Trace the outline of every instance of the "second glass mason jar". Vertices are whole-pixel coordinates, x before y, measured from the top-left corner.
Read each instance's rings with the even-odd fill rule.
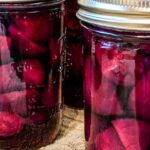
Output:
[[[15,0],[11,1],[7,0],[0,0],[0,149],[30,149],[40,147],[48,144],[54,141],[59,131],[61,122],[62,113],[61,106],[62,95],[61,88],[62,90],[61,59],[62,42],[61,38],[63,30],[63,0],[52,0],[48,1],[40,0]]]
[[[115,1],[111,0],[107,1],[101,0],[97,1],[93,0],[78,0],[81,7],[77,14],[77,16],[81,19],[81,23],[92,35],[91,44],[91,49],[86,51],[84,62],[84,76],[83,76],[85,107],[85,128],[86,150],[146,150],[150,149],[150,74],[150,1],[137,0],[130,1],[126,0],[122,1]]]
[[[76,13],[79,7],[77,3],[77,0],[66,0],[65,3],[65,32],[66,34],[64,42],[65,56],[65,69],[64,88],[64,103],[69,106],[75,108],[83,108],[83,96],[82,77],[83,57],[82,54],[83,45],[83,41],[82,28],[77,17],[76,18]]]

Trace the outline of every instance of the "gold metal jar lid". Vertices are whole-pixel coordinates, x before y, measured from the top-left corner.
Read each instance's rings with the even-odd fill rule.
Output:
[[[80,8],[78,12],[77,13],[77,17],[83,21],[100,26],[102,26],[120,29],[142,31],[150,31],[150,0],[78,0],[78,4],[80,5]]]

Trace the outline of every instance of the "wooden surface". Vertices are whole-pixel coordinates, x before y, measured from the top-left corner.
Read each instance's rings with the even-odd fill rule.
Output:
[[[85,149],[84,140],[84,131],[83,114],[83,110],[76,110],[65,107],[63,115],[64,114],[62,126],[60,134],[57,138],[55,142],[52,144],[47,146],[40,149],[38,150],[83,150]]]

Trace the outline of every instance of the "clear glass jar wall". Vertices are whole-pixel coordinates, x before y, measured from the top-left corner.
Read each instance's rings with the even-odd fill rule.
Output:
[[[65,46],[64,44],[66,56],[65,61],[65,70],[64,89],[64,103],[69,106],[77,108],[83,108],[83,97],[82,78],[82,74],[83,60],[82,53],[83,45],[83,41],[82,28],[76,16],[76,13],[79,7],[77,3],[77,0],[66,0],[65,3],[65,33],[66,31]]]
[[[150,32],[127,32],[121,30],[109,29],[102,28],[88,24],[89,23],[82,22],[82,25],[87,28],[92,34],[91,44],[90,42],[91,48],[86,53],[84,61],[84,88],[85,110],[85,129],[86,149],[89,150],[131,150],[135,150],[139,149],[142,150],[146,150],[150,149],[150,102],[150,43],[149,45],[150,37]]]
[[[51,2],[47,1],[45,3],[41,1],[40,3],[33,2],[23,3],[10,3],[8,2],[0,6],[1,7],[0,14],[0,149],[26,149],[40,147],[52,142],[56,137],[59,131],[61,122],[61,101],[62,97],[61,88],[62,90],[61,81],[61,71],[59,70],[61,59],[61,49],[62,43],[60,39],[62,35],[63,24],[63,4],[60,3],[50,6]]]

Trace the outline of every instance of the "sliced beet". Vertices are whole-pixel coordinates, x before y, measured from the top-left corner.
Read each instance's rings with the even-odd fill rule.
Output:
[[[145,150],[149,149],[150,143],[149,144],[150,134],[150,125],[147,123],[143,121],[132,119],[119,119],[112,121],[113,125],[119,136],[126,150]]]
[[[27,86],[29,85],[33,85],[37,86],[38,85],[42,85],[44,83],[45,77],[45,73],[44,69],[42,65],[38,60],[34,59],[26,59],[28,60],[23,61],[22,65],[23,69],[23,73],[22,78],[24,82],[25,82]]]
[[[49,12],[45,13],[32,13],[26,14],[28,13],[22,14],[16,14],[12,16],[12,18],[16,25],[19,29],[23,35],[33,42],[43,45],[43,44],[47,43],[53,30],[53,25],[52,18],[49,14]]]
[[[50,55],[50,62],[52,67],[56,66],[59,62],[60,60],[60,44],[61,44],[59,40],[56,38],[51,38],[49,41]]]
[[[135,115],[144,119],[150,120],[150,114],[149,116],[150,112],[150,72],[149,72],[139,80],[137,80],[136,84],[131,93],[129,99],[129,106],[128,106],[130,111],[135,114]]]
[[[109,121],[106,119],[104,119],[93,113],[92,113],[88,110],[86,110],[85,113],[85,130],[86,140],[88,143],[88,147],[93,147],[94,145],[95,140],[97,136],[99,133],[103,133],[105,129],[107,129],[109,126]]]
[[[115,85],[114,85],[110,82],[105,79],[102,80],[104,81],[102,81],[100,86],[98,90],[94,91],[93,90],[92,97],[92,104],[93,112],[94,110],[97,114],[106,115],[119,115],[123,114],[123,111],[120,104],[119,100],[117,96],[116,91],[117,90]]]
[[[46,47],[42,47],[36,44],[25,36],[24,32],[19,31],[15,26],[11,25],[9,28],[9,31],[14,42],[15,48],[16,49],[22,54],[24,55],[31,56],[39,56],[39,55],[44,53],[48,50],[47,49]]]
[[[48,110],[45,108],[39,108],[31,111],[31,115],[28,117],[31,119],[29,119],[31,123],[35,124],[39,124],[46,123],[47,122],[49,118],[47,117],[49,117]]]
[[[92,94],[91,96],[93,89],[94,91],[97,90],[99,88],[101,80],[101,74],[97,68],[96,69],[97,65],[95,64],[95,60],[91,58],[93,57],[89,55],[85,60],[84,67],[83,75],[84,75],[83,79],[84,95],[85,103],[90,106],[91,106],[91,102],[92,96],[91,98]]]
[[[13,66],[13,63],[11,64],[12,63],[0,66],[0,76],[1,74],[0,79],[0,93],[8,92],[10,91],[21,90],[26,88],[26,86],[22,81],[20,77],[18,75],[16,70]]]
[[[20,133],[23,128],[24,124],[24,120],[20,117],[17,115],[7,112],[0,112],[0,136],[3,137],[7,137],[15,135],[19,133]]]
[[[28,88],[36,87],[40,85],[43,85],[45,78],[45,74],[44,69],[42,65],[38,60],[32,59],[27,59],[27,60],[20,62],[17,63],[17,62],[4,65],[0,66],[0,75],[1,73],[0,82],[0,93],[8,92],[12,91],[21,90]]]
[[[8,111],[16,113],[20,115],[27,115],[27,113],[28,109],[32,109],[32,108],[36,107],[37,104],[39,100],[39,95],[37,91],[35,90],[27,90],[29,91],[23,90],[25,91],[16,91],[8,93],[2,94],[0,94],[0,109],[3,111]]]
[[[10,52],[11,48],[11,38],[7,36],[0,36],[0,64],[5,64],[10,62],[12,58],[11,57],[11,50]]]
[[[98,150],[126,150],[123,145],[118,136],[115,130],[113,129],[115,128],[110,127],[108,128],[102,132],[98,134],[95,140],[95,149]]]
[[[118,85],[128,86],[132,86],[134,85],[135,77],[135,61],[134,59],[135,53],[131,51],[120,51],[116,48],[117,49],[113,48],[113,45],[110,45],[106,43],[100,43],[96,44],[95,49],[96,57],[99,64],[99,68],[102,72],[103,76],[110,80]]]
[[[47,85],[49,86],[45,88],[42,94],[42,104],[47,108],[52,109],[56,104],[56,100],[54,96],[54,91],[52,85]]]

